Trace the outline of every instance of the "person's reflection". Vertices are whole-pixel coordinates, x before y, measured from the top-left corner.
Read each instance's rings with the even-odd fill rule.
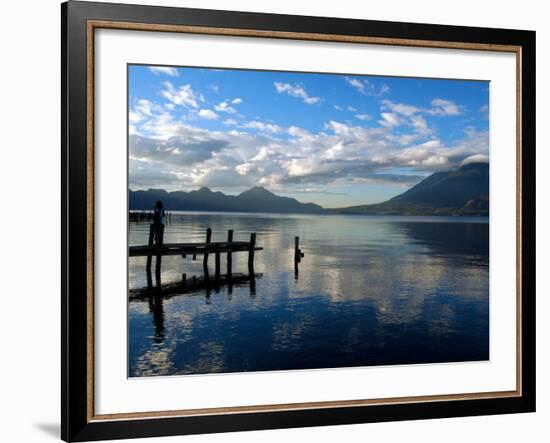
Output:
[[[154,339],[155,344],[160,344],[164,341],[165,335],[164,315],[163,302],[163,298],[160,296],[150,296],[149,299],[149,309],[153,316],[153,322],[155,330]]]

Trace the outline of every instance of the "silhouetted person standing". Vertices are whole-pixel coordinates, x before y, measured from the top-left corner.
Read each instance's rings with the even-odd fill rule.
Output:
[[[163,208],[163,204],[162,201],[157,201],[154,210],[153,218],[154,236],[154,243],[157,244],[162,243],[165,219],[165,212]]]

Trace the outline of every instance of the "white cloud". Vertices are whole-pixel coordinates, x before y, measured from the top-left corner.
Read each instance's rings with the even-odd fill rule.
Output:
[[[313,140],[313,135],[308,131],[302,128],[296,126],[292,126],[287,129],[288,134],[295,138],[299,140]]]
[[[351,106],[347,106],[348,111],[355,112],[358,110],[355,107]]]
[[[242,103],[244,101],[240,98],[236,98],[232,100],[231,103],[237,105]]]
[[[323,100],[319,97],[310,96],[302,86],[297,84],[292,85],[288,83],[275,82],[274,85],[278,93],[286,93],[294,97],[302,99],[304,103],[309,104],[317,104]]]
[[[382,100],[383,108],[384,108],[396,113],[409,117],[416,113],[422,111],[418,107],[401,103],[395,103],[389,100]]]
[[[218,119],[219,116],[214,111],[207,109],[201,109],[198,114],[200,117],[209,120],[213,120]]]
[[[356,118],[363,121],[371,120],[372,118],[372,116],[368,114],[356,114],[355,117]]]
[[[261,122],[259,121],[251,121],[242,126],[244,126],[244,127],[258,130],[263,132],[276,133],[277,133],[283,130],[280,126],[274,124]]]
[[[380,87],[379,94],[379,95],[383,95],[390,92],[390,89],[388,85],[384,84]]]
[[[166,81],[167,82],[163,82],[164,89],[161,91],[161,95],[168,100],[174,104],[188,107],[199,108],[198,101],[204,101],[204,99],[201,95],[194,92],[189,84],[180,86],[179,88],[175,88],[170,82]]]
[[[353,78],[347,77],[345,77],[346,82],[356,89],[360,92],[364,93],[365,86],[362,81]]]
[[[235,108],[231,107],[226,101],[224,101],[216,105],[215,106],[215,110],[219,112],[231,113],[235,113],[237,112]]]
[[[178,77],[179,73],[177,69],[172,67],[154,66],[152,66],[148,69],[152,72],[157,75],[163,74],[168,75],[174,77]]]
[[[262,132],[269,132],[270,123],[258,122],[249,122],[250,126],[257,127],[261,132],[250,134],[234,130],[227,132],[205,130],[164,118],[153,118],[149,129],[155,136],[132,138],[130,144],[130,157],[152,172],[147,178],[144,172],[131,170],[131,187],[152,187],[156,184],[172,189],[193,188],[204,186],[233,188],[251,186],[259,182],[277,189],[289,189],[330,185],[340,186],[381,181],[398,185],[412,179],[391,173],[391,169],[407,168],[418,176],[434,171],[456,167],[465,159],[488,153],[488,134],[469,130],[464,139],[453,145],[444,145],[437,138],[415,145],[400,146],[390,128],[367,128],[330,120],[324,131],[313,133],[297,126],[286,128],[289,139],[284,141],[271,139]],[[169,171],[161,175],[159,171]]]
[[[401,124],[407,124],[413,128],[415,132],[415,135],[404,136],[401,141],[406,144],[411,142],[420,136],[425,136],[430,135],[432,131],[426,120],[421,114],[426,111],[416,106],[402,103],[398,103],[388,100],[383,100],[381,109],[392,112],[386,112],[381,114],[384,120],[380,122],[383,126],[390,127],[397,126]]]
[[[162,112],[162,108],[157,104],[145,99],[139,99],[135,101],[133,108],[129,112],[129,119],[130,123],[135,124],[139,123],[149,118],[153,117],[153,112],[157,113]]]
[[[431,101],[432,108],[426,111],[431,115],[444,116],[453,116],[460,115],[462,112],[461,107],[456,104],[452,101],[439,98],[437,98]]]
[[[466,128],[463,139],[448,145],[435,138],[425,118],[426,110],[413,111],[409,105],[384,103],[379,125],[369,128],[361,124],[358,113],[355,122],[329,121],[317,132],[296,126],[282,127],[274,122],[257,119],[242,123],[240,118],[222,120],[227,129],[207,130],[190,124],[193,118],[223,117],[221,112],[187,104],[191,109],[189,114],[171,113],[162,105],[146,100],[135,100],[130,110],[130,184],[133,188],[158,187],[169,189],[195,189],[200,186],[222,187],[227,190],[240,189],[260,183],[277,190],[292,190],[328,186],[348,186],[359,183],[384,182],[399,186],[412,180],[394,171],[405,168],[416,177],[435,171],[457,167],[462,163],[488,157],[488,133]],[[230,102],[224,101],[216,106],[229,114]],[[183,90],[192,95],[198,105],[201,98],[191,90]],[[180,94],[180,89],[164,87],[166,92]]]
[[[378,120],[380,125],[388,128],[392,128],[400,125],[402,122],[398,115],[396,113],[392,113],[382,112],[381,114],[382,120]]]
[[[366,79],[359,79],[345,76],[345,80],[348,84],[354,88],[362,94],[368,96],[380,96],[384,95],[390,91],[389,85],[383,84],[377,87],[373,82]]]
[[[133,111],[129,111],[129,119],[130,123],[134,123],[132,124],[138,123],[142,120],[142,116],[140,114]]]
[[[134,108],[137,112],[145,116],[147,116],[151,117],[153,112],[154,108],[158,109],[158,107],[154,104],[148,100],[144,99],[138,99]]]
[[[431,133],[431,131],[429,127],[428,126],[427,122],[423,117],[419,115],[414,115],[416,116],[412,116],[410,120],[410,124],[414,127],[416,133],[423,135],[427,135]]]
[[[474,163],[489,163],[489,156],[484,154],[475,154],[473,155],[468,157],[463,160],[460,165],[462,166],[467,164]]]

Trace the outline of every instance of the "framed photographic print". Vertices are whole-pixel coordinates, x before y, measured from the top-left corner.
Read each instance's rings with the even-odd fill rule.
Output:
[[[523,412],[535,411],[535,32],[71,1],[62,5],[62,350],[62,439],[77,441]]]

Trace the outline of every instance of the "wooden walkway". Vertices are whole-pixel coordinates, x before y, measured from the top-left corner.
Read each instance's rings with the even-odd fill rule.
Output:
[[[135,257],[157,255],[167,256],[180,255],[201,255],[213,253],[246,252],[250,251],[250,242],[242,241],[235,242],[222,242],[200,243],[166,243],[155,245],[129,246],[129,257]],[[260,251],[264,248],[255,246],[253,251]]]
[[[255,292],[255,278],[262,275],[254,273],[254,266],[255,252],[264,250],[256,244],[256,233],[250,233],[250,241],[233,241],[233,230],[228,230],[226,241],[212,242],[212,230],[207,228],[205,242],[175,243],[164,243],[164,225],[158,227],[151,223],[150,227],[148,245],[129,246],[129,257],[147,257],[146,268],[147,284],[146,288],[131,289],[129,297],[134,299],[156,295],[163,295],[187,293],[202,289],[209,291],[213,286],[217,291],[221,285],[229,285],[229,291],[235,285],[250,283],[251,292]],[[162,256],[181,256],[184,260],[188,255],[195,261],[198,256],[202,256],[203,268],[203,275],[188,277],[186,273],[182,273],[181,281],[163,285],[161,279]],[[233,274],[233,253],[248,253],[248,274]],[[294,260],[296,280],[299,274],[298,266],[305,254],[300,250],[299,237],[295,237]],[[221,257],[224,253],[226,257],[226,274],[221,275]],[[214,275],[210,276],[209,263],[209,256],[214,254]],[[152,265],[153,257],[156,257],[155,268],[155,287],[153,286]]]
[[[256,233],[251,233],[249,241],[233,241],[233,230],[228,231],[227,241],[221,242],[212,242],[212,231],[209,227],[206,231],[206,241],[202,243],[164,243],[164,225],[156,226],[151,223],[148,245],[129,246],[129,257],[147,257],[146,269],[147,281],[147,289],[153,288],[153,282],[151,270],[153,257],[156,257],[155,270],[156,287],[159,294],[166,291],[161,282],[161,276],[162,256],[180,256],[185,259],[189,254],[195,261],[199,255],[203,257],[203,276],[198,278],[194,276],[189,280],[196,289],[200,287],[208,287],[212,281],[218,286],[223,283],[230,283],[234,281],[232,269],[232,253],[246,252],[248,256],[248,272],[247,280],[253,280],[255,276],[254,269],[254,262],[255,252],[264,248],[256,246]],[[210,275],[208,263],[210,254],[214,254],[214,275],[212,279]],[[226,254],[226,274],[222,276],[221,271],[221,254]],[[187,287],[188,277],[184,272],[181,285]],[[237,280],[245,280],[242,275],[234,275]]]

